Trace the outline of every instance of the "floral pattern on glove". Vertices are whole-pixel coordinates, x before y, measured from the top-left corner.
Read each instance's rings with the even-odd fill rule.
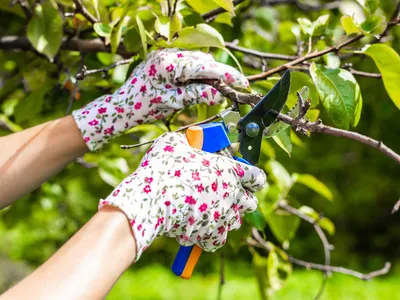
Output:
[[[124,180],[105,200],[101,200],[99,206],[110,205],[117,207],[123,211],[130,221],[137,245],[136,261],[157,236],[165,235],[177,239],[180,244],[187,246],[197,244],[206,251],[214,251],[225,244],[228,231],[238,229],[242,222],[241,216],[246,212],[254,211],[257,206],[257,198],[251,193],[263,188],[266,183],[265,173],[257,167],[243,164],[227,157],[198,150],[191,147],[184,135],[177,133],[166,133],[157,139],[144,156],[138,169]]]
[[[201,103],[212,105],[224,102],[224,97],[214,87],[200,83],[194,83],[184,84],[194,79],[221,79],[228,84],[235,87],[248,88],[249,84],[246,78],[237,70],[229,66],[216,62],[211,55],[200,51],[188,51],[175,49],[160,49],[149,54],[147,60],[136,67],[129,78],[114,94],[102,96],[85,106],[73,112],[73,116],[89,149],[93,151],[99,150],[106,143],[126,130],[137,125],[161,119],[186,106]]]

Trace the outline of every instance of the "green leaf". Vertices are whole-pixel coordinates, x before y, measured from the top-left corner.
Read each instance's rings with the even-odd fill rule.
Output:
[[[204,0],[200,1],[196,0],[186,0],[187,3],[197,12],[201,14],[205,13],[212,10],[216,8],[218,8],[218,4],[215,1],[211,0]]]
[[[400,109],[400,74],[399,70],[400,62],[400,57],[398,53],[392,48],[384,44],[375,44],[370,46],[363,49],[362,53],[369,56],[373,59],[379,70],[382,75],[383,82],[387,92],[392,100],[396,106]]]
[[[379,6],[379,2],[381,1],[377,0],[365,0],[364,6],[369,12],[369,13],[373,14],[377,9]]]
[[[14,110],[14,116],[17,123],[20,123],[35,117],[39,113],[43,110],[42,109],[45,94],[51,89],[49,84],[40,89],[36,90],[32,92],[25,98],[20,100],[16,106]]]
[[[178,14],[175,13],[174,15],[170,17],[169,39],[170,39],[171,41],[174,36],[174,34],[180,32],[182,28],[182,21]],[[179,0],[175,0],[177,1]]]
[[[356,24],[353,18],[353,17],[345,15],[346,16],[342,16],[340,20],[341,22],[341,24],[347,35],[356,34],[360,33],[360,29],[359,28]]]
[[[277,247],[274,251],[270,251],[268,256],[267,263],[268,271],[267,271],[270,289],[274,291],[280,290],[284,285],[289,276],[292,272],[292,267],[290,262],[288,262],[288,257],[283,251],[278,248]]]
[[[319,17],[316,21],[312,22],[309,19],[305,18],[298,18],[297,20],[303,33],[307,35],[308,36],[319,36],[323,34],[327,25],[330,16],[327,14],[328,15],[323,15]]]
[[[159,34],[167,39],[171,39],[169,38],[170,34],[170,19],[166,16],[161,16],[156,19],[154,26],[155,29]]]
[[[386,20],[384,16],[380,16],[372,15],[363,22],[361,23],[359,27],[360,29],[364,35],[372,35],[377,36],[384,32],[387,26],[387,24]]]
[[[137,30],[137,28],[131,28],[129,29],[128,29],[124,36],[124,40],[123,42],[125,47],[127,51],[132,52],[137,52],[140,50],[141,46],[142,45],[138,42],[141,38],[139,33]]]
[[[234,13],[234,6],[232,0],[213,0],[217,5],[225,9],[227,12]]]
[[[220,14],[219,14],[214,21],[218,23],[226,24],[232,27],[233,27],[232,18],[232,14],[228,12]]]
[[[144,60],[147,56],[147,40],[146,31],[144,26],[139,16],[139,15],[136,16],[136,20],[138,27],[140,36],[142,45],[143,46],[144,56]]]
[[[252,264],[255,275],[257,281],[260,294],[262,300],[266,300],[268,299],[267,292],[269,286],[267,269],[268,271],[268,262],[267,258],[260,255],[256,252],[255,253],[254,251]]]
[[[173,47],[177,47],[189,49],[197,48],[210,47],[224,48],[224,40],[221,34],[217,30],[210,26],[206,24],[199,24],[194,27],[187,27],[183,29],[179,32],[179,37],[173,41]]]
[[[117,52],[118,48],[120,43],[121,37],[126,30],[127,29],[127,25],[130,19],[130,17],[128,16],[124,16],[122,20],[123,21],[120,21],[115,29],[111,35],[110,42],[113,55],[114,54]]]
[[[292,178],[293,182],[302,184],[313,190],[330,201],[333,201],[333,197],[332,193],[328,187],[322,182],[312,175],[308,174],[301,174],[293,173]]]
[[[93,26],[93,28],[98,35],[102,37],[110,37],[113,28],[107,24],[101,23],[95,23]]]
[[[285,130],[282,130],[272,137],[274,140],[278,145],[281,148],[289,155],[289,158],[291,156],[292,148],[293,148],[290,137],[290,128],[286,128]]]
[[[100,161],[99,169],[98,170],[99,174],[103,181],[113,187],[116,187],[125,177],[129,171],[129,168],[127,162],[124,158],[107,158],[103,157]]]
[[[335,226],[333,222],[329,219],[325,217],[320,218],[322,216],[313,209],[313,208],[307,206],[303,206],[298,209],[298,210],[304,214],[312,218],[316,221],[318,221],[319,226],[323,229],[327,231],[332,236],[335,232]]]
[[[308,87],[309,91],[309,99],[311,99],[311,107],[317,106],[319,102],[319,98],[317,90],[311,78],[308,74],[301,72],[295,71],[291,71],[291,82],[289,94],[286,104],[288,108],[292,108],[298,100],[296,92],[300,92],[304,86]]]
[[[292,178],[286,169],[277,161],[273,160],[269,160],[267,163],[265,168],[269,175],[272,180],[281,188],[288,188],[292,186],[293,184]]]
[[[263,231],[266,224],[266,221],[263,214],[257,209],[254,212],[245,214],[245,220],[251,224],[254,227],[261,231]]]
[[[36,4],[33,16],[29,22],[27,29],[27,36],[32,45],[37,51],[46,55],[50,61],[53,61],[54,57],[57,53],[62,42],[63,30],[63,22],[59,11],[49,3],[44,4]]]
[[[329,69],[323,66],[313,63],[310,67],[310,73],[315,84],[323,105],[331,119],[339,128],[348,129],[350,125],[354,127],[357,125],[360,118],[362,105],[362,99],[359,86],[354,77],[349,71],[342,69]]]
[[[277,239],[282,243],[290,240],[294,237],[297,230],[300,224],[300,220],[298,217],[294,216],[288,212],[278,209],[269,214],[266,218],[269,226],[272,232]]]

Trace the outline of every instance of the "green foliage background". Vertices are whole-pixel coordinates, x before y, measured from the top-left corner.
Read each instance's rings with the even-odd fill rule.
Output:
[[[293,132],[288,131],[279,138],[287,153],[271,139],[264,141],[260,166],[267,171],[270,187],[259,195],[261,220],[257,219],[257,225],[263,229],[267,240],[284,247],[292,256],[315,262],[323,262],[322,246],[310,225],[273,211],[279,193],[286,189],[291,190],[286,199],[294,207],[309,206],[331,220],[334,226],[327,220],[324,226],[335,249],[332,253],[332,263],[367,272],[382,267],[385,261],[393,261],[394,269],[388,277],[396,278],[400,262],[400,227],[399,214],[391,216],[391,209],[400,196],[400,170],[398,165],[378,151],[353,141],[321,134],[303,137]],[[144,27],[152,37],[156,32],[153,26],[157,16],[162,24],[170,21],[163,18],[158,1],[120,1],[118,6],[113,0],[83,1],[93,15],[97,4],[101,21],[94,28],[80,15],[64,18],[54,7],[57,2],[61,11],[70,12],[74,11],[72,0],[41,2],[44,14],[50,14],[45,23],[30,22],[28,26],[21,8],[4,2],[0,4],[0,36],[20,36],[42,34],[46,29],[50,44],[39,50],[44,55],[28,51],[12,51],[0,50],[0,121],[5,125],[0,130],[0,136],[64,116],[72,98],[72,110],[105,93],[111,92],[124,81],[129,70],[146,55],[141,41],[152,43],[148,36],[142,36]],[[95,213],[99,199],[109,194],[114,186],[138,165],[146,146],[129,151],[119,149],[119,145],[147,141],[168,130],[162,122],[135,128],[98,153],[87,154],[84,158],[85,164],[73,163],[40,188],[0,212],[0,251],[3,255],[0,264],[0,292],[49,257]],[[379,28],[383,18],[389,20],[396,6],[396,1],[382,0],[375,12],[364,10],[356,1],[345,1],[337,10],[302,11],[293,5],[263,5],[262,1],[247,1],[238,6],[235,17],[226,12],[209,24],[219,32],[225,41],[238,40],[239,45],[259,51],[295,55],[297,48],[295,32],[299,32],[298,18],[307,18],[312,21],[325,14],[330,14],[329,22],[312,32],[314,49],[323,49],[337,42],[345,33],[340,21],[342,14],[352,15],[352,11],[381,18],[375,25]],[[396,151],[400,151],[400,131],[398,97],[389,97],[382,80],[355,76],[364,101],[358,126],[351,129],[381,141]],[[110,41],[113,53],[119,45],[139,54],[131,65],[118,66],[102,79],[102,73],[88,76],[83,81],[75,81],[74,77],[82,67],[81,54],[76,51],[59,50],[61,38],[74,32],[82,39],[103,38]],[[246,289],[247,276],[251,275],[253,256],[243,241],[249,234],[251,226],[246,223],[240,231],[231,233],[224,251],[228,266],[241,263],[235,278]],[[152,277],[168,278],[158,267],[149,271],[149,267],[156,263],[168,269],[179,246],[174,241],[162,238],[152,245],[134,269],[146,268],[140,275]],[[185,1],[181,13],[183,27],[205,22],[200,14],[222,5],[229,9],[231,1],[208,1]],[[223,107],[207,107],[200,105],[185,110],[172,120],[172,128],[206,118],[219,112]],[[318,94],[309,74],[296,72],[295,78],[299,89],[305,85],[309,86],[313,107],[325,124],[340,126],[321,105],[317,106]],[[214,280],[202,281],[200,286],[217,284],[219,254],[204,254],[195,272]],[[109,53],[87,53],[82,62],[90,69],[102,68],[122,59],[121,55]],[[370,72],[381,72],[370,57],[356,55],[341,61],[341,65],[351,62],[355,69]],[[261,61],[238,52],[233,52],[247,75],[260,73]],[[400,27],[393,27],[383,42],[400,52]],[[212,34],[192,43],[194,48],[213,46],[221,47],[221,39]],[[256,90],[266,93],[279,78],[278,74],[251,86]],[[236,66],[230,55],[222,49],[211,47],[212,52],[218,61]],[[121,298],[130,296],[128,274],[113,292]],[[360,50],[362,45],[372,41],[380,29],[366,28],[364,23],[363,32],[370,35],[352,48]],[[302,289],[303,281],[295,279],[304,275],[306,283],[308,274],[295,271],[294,278],[284,290]],[[268,60],[267,67],[279,66],[284,61]],[[330,64],[328,55],[316,60],[319,64]],[[315,292],[317,284],[313,276],[307,283]],[[202,299],[210,296],[198,288],[196,296]],[[296,39],[302,39],[307,48],[308,36],[300,33]],[[179,31],[179,25],[171,21],[169,29]],[[168,42],[159,40],[153,47],[160,45],[169,46]],[[340,277],[344,285],[356,282]],[[15,264],[9,261],[23,261],[24,265]],[[174,284],[162,288],[174,290]],[[291,188],[295,177],[298,183]],[[292,90],[292,104],[296,90]]]

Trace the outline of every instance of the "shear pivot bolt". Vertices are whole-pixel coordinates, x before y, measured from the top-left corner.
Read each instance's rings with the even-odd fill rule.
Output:
[[[255,137],[259,134],[260,130],[260,129],[257,123],[252,122],[248,124],[247,123],[246,130],[246,134],[250,137]]]
[[[229,133],[233,133],[237,131],[237,126],[233,123],[229,123],[227,127]]]

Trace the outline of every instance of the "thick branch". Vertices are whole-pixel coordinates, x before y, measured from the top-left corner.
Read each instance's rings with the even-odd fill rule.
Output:
[[[99,38],[87,40],[85,39],[73,38],[69,40],[65,37],[61,46],[61,49],[66,50],[78,51],[83,53],[96,52],[111,52],[111,48],[104,45],[103,41]],[[13,50],[19,49],[20,50],[28,50],[32,51],[34,50],[28,39],[26,37],[14,36],[4,36],[0,38],[0,49]],[[116,53],[126,58],[132,57],[135,53],[127,52],[124,47],[120,46]]]
[[[81,0],[73,0],[74,3],[76,7],[76,11],[80,13],[89,21],[93,24],[99,22],[99,20],[92,15],[80,1]]]

